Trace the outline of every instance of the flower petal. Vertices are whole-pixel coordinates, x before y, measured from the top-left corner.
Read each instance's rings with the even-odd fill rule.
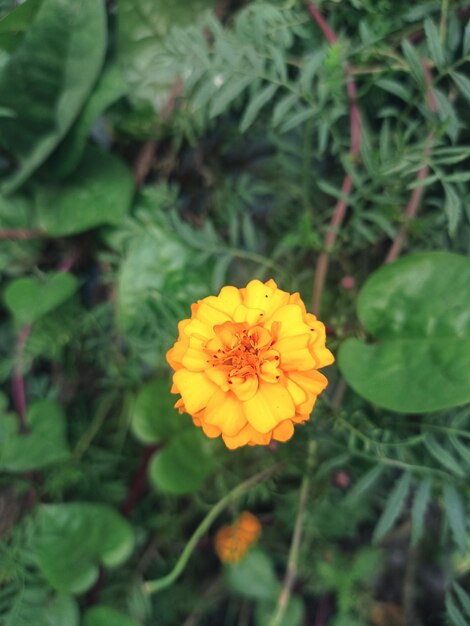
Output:
[[[254,429],[263,434],[267,433],[274,428],[281,422],[294,416],[295,412],[295,407],[291,396],[285,387],[281,383],[271,384],[261,381],[257,393],[249,400],[244,403],[244,409],[247,420],[252,425]]]
[[[204,423],[218,427],[222,433],[231,436],[237,435],[247,423],[243,410],[242,403],[230,392],[226,393],[219,389],[211,398],[204,412]]]
[[[273,439],[277,441],[284,442],[289,440],[293,436],[294,432],[294,428],[293,424],[291,420],[287,420],[280,423],[273,431]]]
[[[202,372],[192,372],[183,368],[174,373],[173,381],[178,388],[183,400],[185,407],[190,414],[196,413],[206,407],[207,404],[217,388]]]

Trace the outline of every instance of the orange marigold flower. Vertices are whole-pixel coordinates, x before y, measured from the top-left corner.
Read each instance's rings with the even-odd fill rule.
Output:
[[[178,326],[179,338],[167,354],[167,359],[174,371],[172,392],[182,396],[174,406],[182,412],[187,412],[208,437],[214,438],[221,435],[227,447],[231,449],[246,445],[267,445],[273,440],[284,442],[292,437],[295,425],[308,420],[317,397],[329,382],[317,369],[334,363],[333,355],[325,346],[325,326],[312,314],[308,313],[298,293],[290,294],[279,289],[273,279],[264,283],[253,279],[245,288],[223,287],[218,296],[207,297],[192,305],[192,318],[181,321]]]
[[[224,563],[228,563],[232,564],[240,562],[251,546],[257,542],[261,533],[261,525],[257,517],[248,512],[243,512],[233,525],[221,527],[216,534],[214,541],[215,550],[220,560]]]

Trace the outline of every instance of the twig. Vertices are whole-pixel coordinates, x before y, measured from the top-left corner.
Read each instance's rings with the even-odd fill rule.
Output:
[[[199,541],[209,529],[211,525],[219,515],[230,503],[243,495],[254,486],[272,476],[282,465],[278,464],[273,467],[263,471],[253,476],[237,486],[214,505],[196,529],[187,543],[173,569],[166,575],[158,579],[144,583],[144,589],[146,593],[151,594],[159,592],[165,589],[175,582],[183,572],[191,556]]]
[[[147,473],[148,467],[154,455],[162,446],[160,445],[153,445],[147,449],[135,474],[128,491],[126,498],[121,507],[121,512],[125,517],[129,517],[139,500],[145,488],[147,477]]]
[[[311,480],[311,474],[315,456],[316,446],[316,442],[312,439],[309,443],[306,467],[303,477],[300,491],[298,508],[294,528],[288,559],[288,563],[284,580],[275,611],[269,623],[269,626],[281,626],[296,578],[303,530],[303,526],[306,510]]]
[[[341,197],[336,204],[333,213],[324,241],[323,249],[318,258],[314,275],[314,283],[311,307],[314,314],[319,314],[324,287],[329,264],[330,255],[335,243],[340,228],[344,220],[348,203],[348,198],[353,186],[352,176],[348,173],[344,178],[341,188]],[[357,102],[357,91],[353,75],[353,69],[350,63],[346,61],[344,70],[349,108],[351,143],[349,157],[352,161],[360,154],[361,142],[361,116]],[[307,6],[310,14],[322,31],[325,38],[331,45],[337,43],[338,38],[326,20],[321,14],[313,1],[309,0]]]
[[[397,259],[404,245],[410,222],[416,217],[424,191],[424,186],[419,184],[413,190],[408,202],[403,213],[403,223],[392,244],[384,261],[385,265]],[[423,165],[418,171],[415,182],[419,183],[426,178],[429,172],[429,167],[427,164],[427,160],[431,153],[434,140],[434,132],[432,131],[427,134],[423,156]],[[438,103],[432,88],[432,77],[427,64],[423,62],[423,72],[427,88],[426,93],[426,99],[429,110],[433,113],[438,112]]]
[[[48,236],[42,231],[38,229],[0,229],[0,240],[30,240],[43,238]]]
[[[26,418],[27,408],[27,404],[24,378],[23,373],[23,355],[25,347],[31,331],[31,325],[25,325],[20,331],[17,340],[15,352],[15,363],[13,368],[12,381],[12,394],[14,407],[18,416],[19,430],[21,434],[27,434],[29,430]]]

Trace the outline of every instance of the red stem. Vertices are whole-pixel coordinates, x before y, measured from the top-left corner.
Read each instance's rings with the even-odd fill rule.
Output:
[[[146,449],[145,453],[130,485],[126,498],[121,507],[121,512],[125,517],[129,517],[131,513],[140,499],[145,489],[147,480],[147,472],[149,464],[154,454],[163,446],[159,445],[154,445]]]
[[[317,260],[314,276],[314,284],[311,307],[314,313],[319,314],[321,305],[321,301],[329,265],[330,255],[335,243],[340,228],[344,220],[348,204],[348,197],[351,192],[353,185],[352,177],[348,174],[344,177],[341,189],[341,197],[337,202],[334,208],[333,213],[324,241],[323,249]],[[361,147],[361,129],[362,123],[360,111],[357,102],[357,91],[351,64],[347,61],[344,68],[349,109],[351,144],[349,155],[352,161],[359,156]],[[319,11],[314,2],[310,0],[307,5],[310,14],[322,31],[325,38],[330,44],[335,44],[338,40],[337,36],[326,20]]]
[[[38,239],[46,237],[45,233],[39,230],[35,229],[27,230],[29,229],[2,229],[0,232],[0,240],[14,240],[18,239],[23,240]]]

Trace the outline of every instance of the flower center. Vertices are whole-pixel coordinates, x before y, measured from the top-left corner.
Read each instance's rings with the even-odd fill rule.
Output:
[[[278,370],[280,358],[279,353],[271,347],[275,340],[267,329],[262,324],[250,328],[247,323],[237,323],[228,322],[214,327],[216,338],[208,342],[206,350],[210,357],[209,362],[212,366],[220,367],[226,370],[229,384],[243,383],[247,377],[261,377],[269,382],[276,382],[280,378]]]

